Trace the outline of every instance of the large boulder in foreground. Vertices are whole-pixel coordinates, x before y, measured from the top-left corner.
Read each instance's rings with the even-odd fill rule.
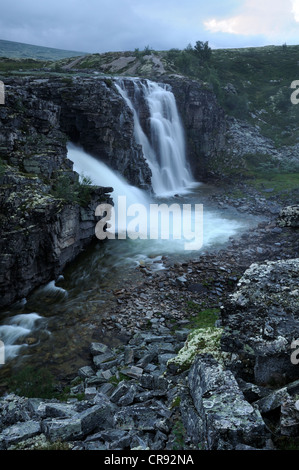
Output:
[[[202,437],[206,445],[207,450],[235,450],[240,449],[244,446],[261,449],[266,447],[267,441],[267,431],[260,412],[251,405],[244,397],[232,372],[226,369],[221,365],[210,355],[199,355],[195,361],[189,372],[188,379],[189,388],[195,409],[202,420]]]
[[[222,325],[224,329],[222,337],[222,347],[224,351],[232,353],[230,367],[236,374],[245,379],[253,380],[259,384],[286,383],[299,377],[299,365],[293,360],[296,356],[294,348],[295,342],[299,337],[299,285],[298,281],[299,265],[299,258],[295,259],[281,260],[273,262],[253,263],[240,280],[236,290],[229,298],[223,307],[221,313]]]

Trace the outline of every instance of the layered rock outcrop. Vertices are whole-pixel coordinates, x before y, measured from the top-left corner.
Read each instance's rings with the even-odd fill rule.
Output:
[[[96,224],[95,209],[100,202],[112,202],[108,193],[113,189],[92,187],[84,188],[78,182],[78,176],[72,169],[72,162],[67,159],[66,136],[60,129],[61,108],[52,102],[38,97],[33,91],[28,79],[15,79],[6,84],[6,105],[0,108],[0,125],[1,129],[0,146],[1,165],[0,178],[1,223],[0,260],[1,271],[0,282],[0,306],[4,306],[26,296],[32,289],[57,277],[66,264],[74,259],[95,236],[94,229]]]
[[[133,114],[117,90],[113,81],[109,79],[70,78],[66,79],[39,81],[31,81],[30,88],[37,95],[59,106],[60,110],[60,129],[67,135],[69,139],[83,147],[84,150],[102,161],[125,177],[132,185],[148,189],[151,187],[151,172],[145,160],[141,146],[136,143],[134,133],[134,123]]]

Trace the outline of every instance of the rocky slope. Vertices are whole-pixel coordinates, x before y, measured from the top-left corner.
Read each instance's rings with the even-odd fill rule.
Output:
[[[288,226],[280,227],[278,217],[273,217],[229,244],[219,252],[203,253],[198,259],[176,264],[164,259],[166,270],[151,274],[151,266],[141,266],[139,283],[115,292],[115,321],[109,311],[103,322],[106,328],[127,333],[128,340],[124,347],[113,349],[102,343],[91,343],[90,348],[90,361],[78,371],[78,376],[72,381],[68,399],[64,400],[20,397],[10,394],[0,399],[0,449],[27,449],[130,450],[135,449],[166,450],[229,450],[278,449],[292,440],[298,441],[298,365],[291,363],[291,344],[297,333],[292,326],[298,313],[298,296],[292,294],[298,283],[298,260],[294,256],[298,250],[297,230]],[[207,328],[205,317],[209,308],[219,311],[217,324]],[[260,381],[260,373],[264,358],[269,361],[272,373]],[[285,309],[285,321],[275,323],[278,317],[271,305]],[[235,337],[230,331],[239,330],[243,342],[230,346]],[[283,354],[285,368],[281,368],[279,342],[284,346]],[[259,345],[270,345],[261,357]],[[260,340],[263,334],[268,334],[267,341]],[[292,369],[293,373],[287,377],[285,372]]]

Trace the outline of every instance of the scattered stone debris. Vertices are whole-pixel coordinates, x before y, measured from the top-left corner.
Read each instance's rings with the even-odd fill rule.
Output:
[[[9,393],[0,398],[0,450],[64,448],[78,450],[128,450],[132,449],[155,450],[193,449],[212,450],[279,449],[287,444],[288,439],[299,439],[298,373],[295,365],[289,379],[275,364],[280,364],[282,348],[284,353],[283,365],[288,358],[291,365],[288,346],[296,333],[296,316],[298,312],[298,258],[294,257],[297,251],[298,239],[293,227],[279,227],[276,219],[261,223],[237,239],[231,239],[223,250],[202,253],[200,258],[172,263],[166,256],[162,259],[164,269],[155,272],[151,263],[135,268],[140,271],[139,284],[115,290],[115,319],[111,310],[102,323],[106,331],[126,331],[127,343],[116,349],[100,342],[90,344],[90,362],[79,369],[70,389],[70,397],[63,402],[54,399],[26,398]],[[263,372],[266,362],[275,373],[271,377]],[[176,281],[183,276],[184,283]]]

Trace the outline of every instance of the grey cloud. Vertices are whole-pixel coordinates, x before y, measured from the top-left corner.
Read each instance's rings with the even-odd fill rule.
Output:
[[[250,40],[253,45],[261,45],[267,40],[261,37],[247,38],[232,35],[211,33],[204,29],[203,22],[209,18],[235,14],[240,6],[240,0],[212,0],[208,2],[204,0],[154,0],[60,0],[45,1],[29,0],[2,0],[0,10],[0,38],[15,41],[86,52],[99,52],[141,49],[148,45],[158,50],[168,49],[173,47],[184,48],[189,43],[194,44],[196,40],[206,40],[218,47],[237,47],[244,44]]]

